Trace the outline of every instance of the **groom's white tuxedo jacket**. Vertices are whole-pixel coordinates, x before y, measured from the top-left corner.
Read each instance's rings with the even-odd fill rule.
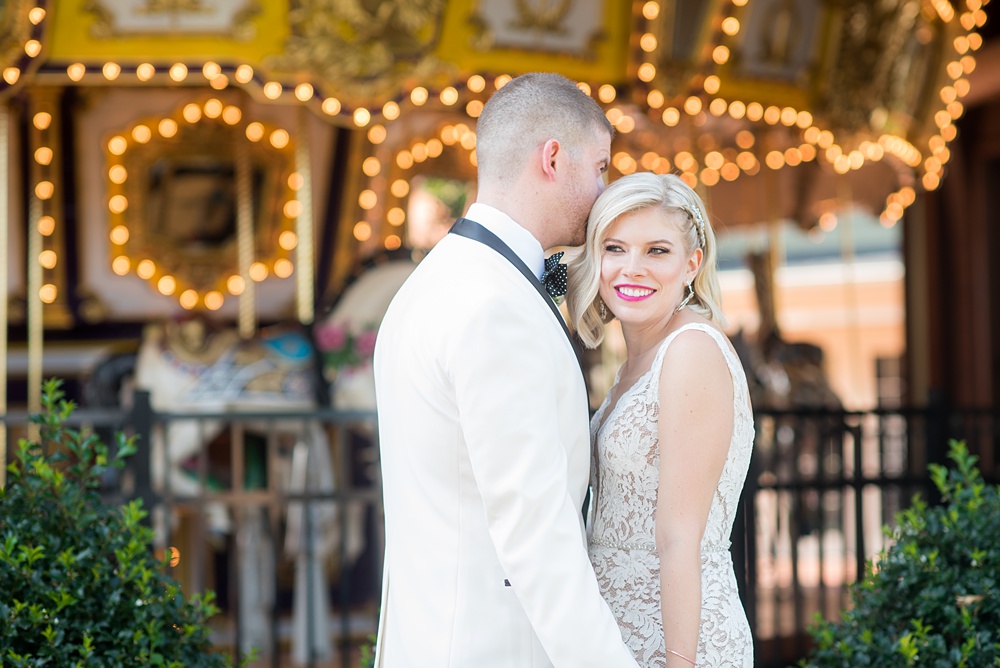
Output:
[[[449,233],[421,263],[393,299],[377,337],[375,364],[386,531],[385,569],[376,665],[385,668],[425,668],[636,667],[611,613],[601,597],[587,553],[581,510],[589,477],[590,454],[587,399],[583,379],[572,345],[544,298],[510,261],[478,241]]]

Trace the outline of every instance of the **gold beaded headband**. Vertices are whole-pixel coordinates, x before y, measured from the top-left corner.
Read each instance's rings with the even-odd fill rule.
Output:
[[[695,224],[699,240],[699,247],[704,249],[706,244],[706,237],[705,222],[699,207],[694,206],[689,209]]]

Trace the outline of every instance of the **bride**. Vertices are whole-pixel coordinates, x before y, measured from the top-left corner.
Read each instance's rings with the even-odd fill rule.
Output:
[[[614,181],[597,200],[589,218],[585,252],[569,266],[569,318],[588,347],[598,346],[611,317],[620,321],[628,356],[590,427],[596,452],[593,479],[595,498],[589,552],[602,593],[614,613],[625,640],[641,666],[688,667],[753,666],[752,635],[737,591],[729,540],[755,436],[747,386],[741,364],[721,328],[714,234],[699,196],[676,176],[638,173]]]

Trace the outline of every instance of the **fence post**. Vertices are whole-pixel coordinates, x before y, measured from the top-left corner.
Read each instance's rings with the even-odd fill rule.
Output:
[[[930,483],[926,467],[930,463],[947,464],[947,444],[950,436],[949,413],[946,396],[941,390],[931,389],[928,393],[928,400],[926,446],[926,459],[924,471],[920,472],[923,483],[923,487],[928,503],[933,504],[939,504],[941,500],[940,494],[934,485]]]
[[[152,487],[151,472],[151,457],[153,417],[150,392],[145,390],[135,390],[128,422],[136,439],[137,453],[132,459],[132,466],[135,479],[135,496],[142,500],[144,509],[149,513],[144,521],[148,524],[152,519],[152,511],[157,499]]]
[[[847,426],[847,430],[851,435],[854,465],[850,483],[854,497],[854,508],[856,576],[856,581],[863,581],[866,573],[867,557],[865,538],[864,509],[864,486],[865,488],[863,441],[864,436],[862,424],[860,421],[857,426]]]

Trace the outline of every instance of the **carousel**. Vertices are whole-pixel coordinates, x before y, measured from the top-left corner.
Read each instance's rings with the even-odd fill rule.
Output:
[[[610,179],[640,170],[675,173],[700,192],[714,219],[730,229],[761,225],[774,232],[755,272],[762,330],[778,331],[769,281],[781,259],[778,225],[790,221],[802,229],[834,229],[839,218],[861,210],[888,229],[904,220],[907,208],[942,184],[976,67],[988,0],[523,0],[512,2],[468,0],[218,0],[8,0],[0,6],[0,234],[5,266],[0,275],[0,461],[17,427],[9,416],[39,410],[43,377],[63,376],[72,397],[87,407],[126,410],[133,389],[146,391],[154,414],[204,412],[209,418],[175,425],[150,441],[164,466],[150,476],[177,497],[202,498],[212,470],[192,475],[193,460],[239,415],[319,411],[367,416],[375,409],[370,360],[377,326],[395,290],[476,197],[476,119],[491,93],[523,71],[560,71],[600,103],[615,128]],[[298,592],[333,575],[302,545],[309,526],[348,526],[318,552],[351,560],[371,556],[371,502],[350,511],[239,513],[230,505],[205,503],[187,540],[229,536],[251,556],[233,587],[251,593],[238,599],[245,623],[227,643],[268,645],[281,634],[265,631],[276,593],[245,578],[274,570],[273,528],[280,524],[294,569],[287,589]],[[275,426],[290,442],[285,459],[239,454],[238,473],[257,467],[285,481],[283,491],[348,488],[357,462],[327,446],[372,450],[371,419],[345,433],[291,419]],[[294,662],[333,660],[324,605],[296,600],[289,608]],[[167,514],[162,530],[182,535],[183,522]],[[345,625],[339,637],[362,637],[371,628]],[[202,572],[188,576],[196,588],[212,578]]]

